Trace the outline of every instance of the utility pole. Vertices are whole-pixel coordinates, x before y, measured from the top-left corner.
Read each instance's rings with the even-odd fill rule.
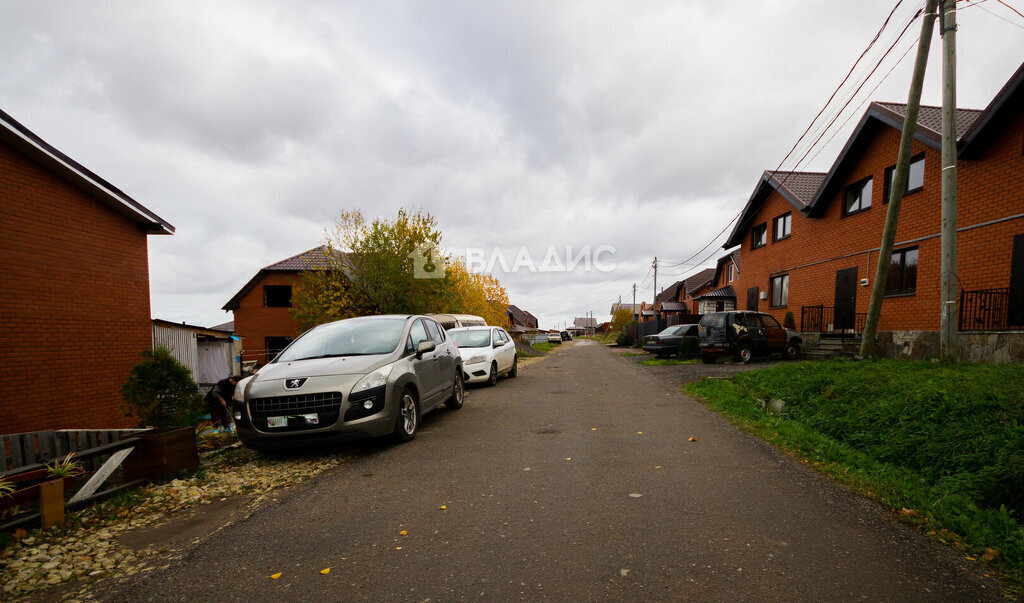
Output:
[[[941,207],[941,291],[940,356],[945,359],[956,358],[958,352],[957,247],[957,187],[956,86],[956,13],[955,0],[942,0],[940,28],[943,44],[943,69]]]
[[[910,88],[897,161],[893,176],[893,182],[890,188],[888,209],[879,254],[860,350],[860,357],[874,356],[876,352],[875,345],[878,324],[885,291],[902,198],[907,185],[909,161],[919,110],[921,96],[938,0],[928,0],[925,7],[920,38]]]
[[[652,264],[654,273],[653,283],[654,295],[653,307],[656,319],[657,318],[658,306],[657,279],[657,270],[658,264],[657,257],[655,256]]]
[[[634,283],[632,288],[633,292],[633,297],[632,312],[634,316],[634,322],[639,322],[637,315],[636,308],[636,283]]]

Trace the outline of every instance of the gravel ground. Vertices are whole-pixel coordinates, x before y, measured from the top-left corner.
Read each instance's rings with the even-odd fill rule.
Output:
[[[639,361],[656,358],[649,354],[643,354],[639,356],[626,356],[625,359],[639,365],[644,370],[648,372],[661,381],[675,387],[680,387],[688,383],[700,380],[702,377],[723,378],[742,372],[767,368],[783,362],[779,360],[770,360],[758,359],[746,365],[720,359],[714,364],[704,364],[698,360],[696,363],[665,366],[652,366],[640,365]],[[636,350],[627,348],[622,349],[610,348],[622,355],[640,353]]]

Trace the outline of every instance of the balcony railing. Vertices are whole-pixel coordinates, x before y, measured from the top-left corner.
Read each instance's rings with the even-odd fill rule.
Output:
[[[855,334],[863,332],[866,317],[866,313],[836,312],[834,307],[821,305],[801,306],[801,321],[800,328],[802,332],[829,334],[835,333],[844,335]]]
[[[1024,289],[1012,289],[1007,287],[1001,288],[967,291],[961,291],[959,306],[959,318],[958,323],[960,331],[995,331],[1024,329]]]

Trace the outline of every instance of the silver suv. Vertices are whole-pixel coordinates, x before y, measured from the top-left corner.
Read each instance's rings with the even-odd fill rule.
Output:
[[[401,442],[412,440],[418,431],[422,415],[444,403],[453,411],[462,407],[464,393],[461,355],[438,321],[424,316],[389,315],[353,318],[317,326],[298,337],[271,362],[237,386],[231,408],[241,442],[250,448],[264,450],[388,435]]]

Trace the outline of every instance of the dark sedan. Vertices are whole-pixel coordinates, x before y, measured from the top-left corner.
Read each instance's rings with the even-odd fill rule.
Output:
[[[645,336],[643,342],[643,349],[660,357],[678,354],[681,345],[688,340],[692,342],[693,349],[696,350],[698,339],[698,324],[683,324],[669,327],[657,334]]]

